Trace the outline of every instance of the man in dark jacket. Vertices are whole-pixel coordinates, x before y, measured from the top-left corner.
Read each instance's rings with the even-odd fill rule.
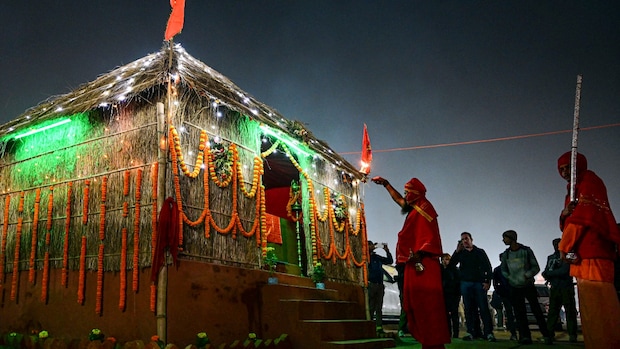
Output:
[[[458,309],[461,296],[460,285],[460,278],[458,270],[455,266],[449,264],[451,259],[451,255],[445,252],[442,256],[442,282],[444,293],[444,298],[446,307],[448,322],[448,327],[451,333],[452,338],[459,338],[459,324]]]
[[[492,268],[486,252],[473,244],[473,238],[469,232],[463,232],[460,240],[450,262],[450,265],[459,265],[461,284],[461,292],[464,304],[467,329],[468,333],[462,340],[470,341],[477,337],[481,337],[491,342],[496,342],[493,332],[493,325],[488,303],[487,292],[490,288],[492,276]],[[480,329],[476,324],[480,323],[476,321],[479,313],[484,329],[484,334],[479,333]]]
[[[564,306],[567,324],[567,330],[570,342],[577,342],[577,314],[573,278],[570,274],[570,265],[561,259],[558,246],[562,239],[558,238],[553,240],[554,253],[548,256],[547,263],[542,275],[550,286],[550,292],[549,307],[547,321],[547,327],[550,333],[551,340],[555,335],[554,331],[558,320],[561,307]]]
[[[393,263],[393,258],[386,243],[382,247],[385,251],[386,257],[381,256],[375,252],[376,246],[372,241],[368,241],[370,260],[368,264],[368,293],[370,317],[375,319],[377,332],[383,332],[382,323],[382,310],[385,287],[383,283],[383,265],[389,265]]]
[[[506,319],[506,329],[511,332],[510,340],[517,341],[518,339],[516,331],[516,322],[512,305],[510,301],[510,286],[505,278],[502,274],[501,265],[493,268],[493,283],[494,291],[491,305],[498,311],[498,326],[503,326],[504,315]],[[501,253],[499,256],[501,261]]]

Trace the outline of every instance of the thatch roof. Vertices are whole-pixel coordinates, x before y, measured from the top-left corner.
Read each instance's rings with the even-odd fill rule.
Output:
[[[288,120],[274,109],[262,103],[241,89],[225,76],[188,54],[180,44],[170,47],[166,42],[160,51],[150,54],[133,62],[115,69],[99,77],[93,81],[82,85],[75,90],[66,94],[52,97],[29,109],[12,121],[0,126],[0,137],[6,136],[16,131],[23,130],[46,120],[63,115],[69,115],[131,102],[135,100],[142,100],[151,96],[153,92],[166,88],[169,76],[200,96],[210,100],[288,134],[302,130],[304,140],[310,148],[354,178],[363,177],[354,166],[336,153],[323,141],[316,139],[311,132],[307,131],[301,122]]]

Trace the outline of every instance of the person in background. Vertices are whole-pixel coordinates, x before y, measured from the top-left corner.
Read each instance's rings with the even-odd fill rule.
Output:
[[[449,253],[444,253],[441,258],[442,266],[442,280],[445,304],[447,313],[448,323],[448,327],[452,338],[459,338],[459,321],[458,308],[461,297],[460,288],[460,279],[457,267],[449,265],[451,257]]]
[[[493,283],[494,291],[493,296],[496,301],[491,303],[496,309],[498,313],[498,325],[503,326],[505,316],[506,322],[506,329],[511,333],[510,340],[513,341],[517,341],[518,339],[516,331],[516,323],[513,308],[510,299],[510,286],[501,271],[501,258],[502,254],[499,255],[500,261],[500,265],[493,269]]]
[[[616,250],[619,256],[615,261],[614,266],[614,284],[619,301],[620,301],[620,245],[616,245]],[[617,227],[620,232],[620,223],[617,223]]]
[[[375,318],[376,329],[378,333],[383,333],[382,318],[382,314],[383,300],[385,291],[385,287],[383,283],[383,265],[391,265],[394,261],[387,244],[381,244],[386,254],[385,257],[378,254],[374,250],[378,247],[372,241],[368,241],[368,246],[370,258],[368,265],[368,288],[369,310],[371,319]]]
[[[558,322],[561,308],[564,307],[567,325],[567,331],[569,335],[569,341],[573,343],[577,342],[577,314],[573,278],[570,274],[570,266],[561,259],[558,247],[561,240],[562,239],[558,238],[553,240],[554,253],[548,256],[547,263],[542,275],[550,286],[549,310],[547,316],[547,327],[549,331],[551,340],[555,338],[555,327]]]
[[[620,243],[620,232],[608,201],[605,183],[592,171],[588,170],[587,159],[583,154],[576,153],[576,164],[575,201],[571,201],[570,195],[566,195],[563,209],[560,215],[560,228],[563,233],[559,246],[560,256],[570,264],[570,275],[575,277],[577,281],[580,314],[585,346],[589,348],[620,348],[620,305],[614,285],[614,263],[618,256],[617,247]],[[558,158],[557,166],[560,176],[566,180],[570,192],[571,172],[571,152],[567,152]]]
[[[458,312],[459,318],[460,328],[466,329],[466,323],[464,307],[462,296],[459,303]]]
[[[461,294],[463,298],[467,327],[467,335],[463,337],[463,340],[470,341],[476,338],[482,338],[491,342],[496,341],[493,331],[493,324],[487,296],[487,292],[490,288],[492,276],[491,264],[485,251],[473,244],[473,238],[469,232],[463,232],[451,259],[450,264],[454,266],[459,265],[460,276],[461,280]],[[482,321],[484,333],[480,333],[478,313]]]
[[[406,313],[404,309],[403,300],[404,277],[404,273],[405,263],[396,264],[395,268],[398,274],[396,278],[397,284],[399,291],[400,304],[401,308],[399,319],[398,330],[398,336],[403,337],[406,335],[404,334],[409,332],[407,328],[407,320]]]
[[[510,301],[514,310],[518,329],[520,337],[518,343],[528,345],[533,343],[531,337],[531,333],[528,322],[525,300],[529,302],[531,310],[535,317],[545,344],[552,344],[546,321],[542,312],[538,299],[538,294],[534,282],[534,277],[540,270],[537,260],[531,248],[517,242],[517,233],[513,230],[509,230],[502,233],[503,243],[509,247],[501,254],[501,271],[510,286]]]
[[[396,263],[405,263],[404,278],[403,301],[409,329],[414,338],[421,343],[423,349],[434,349],[445,348],[445,344],[451,342],[446,316],[441,276],[441,266],[438,258],[443,254],[436,211],[426,196],[426,188],[419,179],[413,178],[404,185],[404,197],[385,179],[381,177],[375,177],[371,179],[375,184],[383,185],[391,197],[401,208],[406,217],[402,230],[398,234],[396,253]]]

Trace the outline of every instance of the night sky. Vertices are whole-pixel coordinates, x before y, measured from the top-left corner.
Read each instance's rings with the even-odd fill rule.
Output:
[[[612,209],[620,216],[620,1],[399,1],[187,0],[184,31],[175,38],[190,54],[231,79],[236,85],[289,118],[304,122],[312,132],[355,165],[359,163],[363,124],[367,123],[374,155],[372,176],[381,175],[399,189],[412,177],[417,177],[427,186],[427,195],[438,212],[444,251],[452,253],[462,231],[470,231],[477,246],[486,250],[493,266],[498,265],[498,254],[505,249],[500,233],[511,228],[519,232],[519,241],[532,247],[541,265],[553,251],[551,240],[559,236],[558,219],[567,185],[557,172],[556,159],[570,149],[577,74],[583,74],[579,150],[588,157],[590,167],[606,182]],[[5,123],[49,97],[65,93],[121,65],[160,50],[170,9],[168,0],[137,0],[61,1],[41,0],[0,2],[1,43],[0,52],[0,123]],[[370,240],[388,242],[392,251],[404,218],[383,188],[370,183],[363,186]]]

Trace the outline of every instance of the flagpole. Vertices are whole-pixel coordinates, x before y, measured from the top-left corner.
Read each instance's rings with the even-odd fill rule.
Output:
[[[579,120],[580,104],[581,94],[582,76],[580,73],[577,77],[576,91],[575,98],[574,115],[572,137],[571,154],[570,193],[570,201],[575,203],[576,199],[576,192],[577,170],[576,164],[577,160],[577,150],[579,127]]]

